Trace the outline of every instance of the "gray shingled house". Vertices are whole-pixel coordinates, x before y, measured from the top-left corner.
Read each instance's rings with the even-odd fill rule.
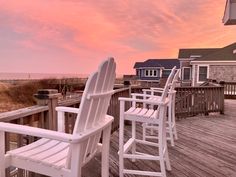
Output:
[[[170,74],[171,70],[174,66],[177,66],[177,68],[180,68],[180,64],[178,59],[149,59],[143,62],[136,62],[134,66],[134,69],[136,69],[136,75],[137,79],[141,81],[152,82],[159,82],[161,78],[166,78]]]
[[[179,57],[181,72],[181,79],[184,84],[190,82],[192,86],[196,86],[201,84],[207,80],[207,79],[211,79],[219,81],[236,81],[236,43],[234,43],[222,48],[216,48],[194,49],[180,49],[178,59]]]

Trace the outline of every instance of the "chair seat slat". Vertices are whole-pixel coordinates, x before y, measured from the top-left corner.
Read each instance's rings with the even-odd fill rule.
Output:
[[[60,142],[62,143],[56,144],[58,145],[51,148],[46,151],[44,151],[36,155],[32,156],[32,158],[34,158],[36,160],[42,160],[47,158],[53,155],[54,154],[60,153],[61,151],[65,151],[64,150],[69,148],[69,144],[68,143],[64,143]]]
[[[43,138],[39,140],[26,146],[12,150],[7,152],[9,154],[15,153],[14,154],[25,152],[30,150],[31,149],[37,148],[38,147],[50,141],[51,140]]]
[[[51,148],[57,145],[58,143],[59,145],[59,142],[55,140],[53,140],[49,141],[50,142],[44,144],[41,146],[39,146],[36,148],[31,149],[23,153],[20,153],[21,158],[22,157],[26,157],[27,159],[27,157],[36,155],[44,151],[46,151]]]

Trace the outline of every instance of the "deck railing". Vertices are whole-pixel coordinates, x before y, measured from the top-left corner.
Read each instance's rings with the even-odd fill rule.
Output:
[[[62,106],[79,107],[81,96],[79,96],[65,99],[59,102],[57,97],[53,96],[47,100],[48,104],[43,106],[37,105],[17,110],[3,113],[0,113],[0,122],[9,122],[21,125],[25,125],[42,128],[46,129],[57,130],[57,115],[55,111],[55,106]],[[127,88],[116,89],[114,94],[112,96],[108,110],[108,114],[112,115],[115,119],[112,126],[112,131],[114,131],[118,128],[119,124],[119,110],[118,97],[128,97],[130,93],[130,87],[125,87]],[[32,142],[36,140],[36,137],[31,137],[27,135],[18,135],[10,133],[6,133],[5,138],[6,151],[15,148],[23,146]],[[19,169],[18,170],[14,169],[7,169],[7,177],[29,177],[33,176],[33,173],[24,171]],[[75,114],[67,113],[66,116],[65,131],[68,133],[72,133],[74,124],[75,122],[76,116]]]
[[[225,98],[232,99],[236,99],[236,82],[220,82],[221,85],[224,86],[224,92]]]
[[[212,112],[217,112],[224,113],[224,86],[207,86],[205,87],[177,87],[176,102],[176,114],[177,118],[181,118],[186,117],[202,114],[206,115]],[[57,126],[57,121],[55,109],[56,106],[64,106],[79,107],[81,97],[70,97],[64,100],[58,101],[58,97],[53,96],[49,97],[48,104],[43,106],[37,105],[30,107],[25,108],[14,111],[4,113],[0,113],[0,121],[14,123],[22,125],[26,125],[43,128],[47,129],[56,130]],[[116,89],[114,94],[112,96],[108,110],[108,114],[109,114],[115,117],[115,119],[112,127],[112,131],[115,131],[119,126],[119,104],[118,97],[129,97],[131,92],[142,92],[143,88],[139,87],[128,87],[124,88]],[[14,134],[6,133],[6,150],[9,150],[13,148],[20,147],[31,142],[35,141],[36,137],[31,137],[27,135],[18,135]],[[66,116],[66,125],[65,129],[67,133],[72,133],[74,124],[75,123],[76,115],[69,113]],[[17,176],[18,177],[29,177],[33,176],[32,173],[21,170],[11,170],[11,176],[10,173],[10,168],[7,171],[7,177]]]
[[[222,115],[224,112],[224,87],[220,86],[206,86],[204,87],[177,87],[176,90],[177,91],[176,96],[176,117],[179,118],[187,117],[196,115],[201,114],[207,115],[212,112],[220,112]]]
[[[196,87],[192,87],[188,86],[186,87],[176,87],[176,117],[180,119],[180,118],[184,118],[193,116],[201,114],[207,115],[212,112],[217,112],[224,113],[224,87],[222,86],[214,86]],[[135,87],[131,89],[132,93],[142,93],[143,87]]]

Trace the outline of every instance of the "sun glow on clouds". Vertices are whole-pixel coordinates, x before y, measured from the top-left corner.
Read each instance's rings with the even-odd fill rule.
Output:
[[[3,1],[0,1],[0,54],[2,58],[0,64],[0,71],[5,72],[49,72],[78,73],[89,73],[93,71],[102,60],[109,56],[114,56],[118,64],[118,74],[133,73],[133,64],[137,61],[143,61],[148,58],[176,58],[178,53],[178,48],[203,47],[222,47],[228,44],[235,42],[236,35],[234,27],[225,27],[221,22],[223,15],[225,0],[181,0],[175,1],[169,0],[163,1],[141,0],[134,1],[122,0],[88,0],[84,1],[70,0],[37,0],[33,1],[27,0],[13,0]]]

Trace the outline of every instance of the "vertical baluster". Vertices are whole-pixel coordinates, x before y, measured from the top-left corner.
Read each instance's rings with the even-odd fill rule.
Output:
[[[64,113],[65,115],[65,132],[68,133],[71,131],[69,129],[70,123],[68,116],[68,113]]]
[[[44,112],[40,112],[42,113],[39,113],[38,123],[38,127],[41,128],[45,128],[45,121],[44,116]]]
[[[225,87],[221,88],[221,91],[222,93],[223,92],[222,94],[221,92],[221,102],[220,106],[221,104],[221,108],[220,113],[223,114],[224,114],[224,92],[224,88]]]
[[[34,118],[35,118],[35,115],[32,115],[28,117],[29,121],[29,126],[36,127],[40,126],[38,125],[37,124],[37,123]],[[33,136],[29,136],[28,138],[28,142],[29,144],[33,142],[34,141],[34,137]],[[28,175],[26,176],[30,177],[34,177],[35,173],[31,172],[28,172]]]
[[[20,147],[24,145],[23,141],[24,139],[23,140],[23,135],[17,135],[17,147]],[[24,175],[24,170],[20,169],[18,169],[17,172],[17,177],[23,177],[24,176],[23,173]],[[24,125],[24,119],[22,118],[18,119],[17,120],[17,124],[20,125]]]
[[[9,151],[10,149],[10,134],[9,133],[5,133],[5,152]],[[8,167],[6,170],[6,177],[10,177],[10,170]]]

